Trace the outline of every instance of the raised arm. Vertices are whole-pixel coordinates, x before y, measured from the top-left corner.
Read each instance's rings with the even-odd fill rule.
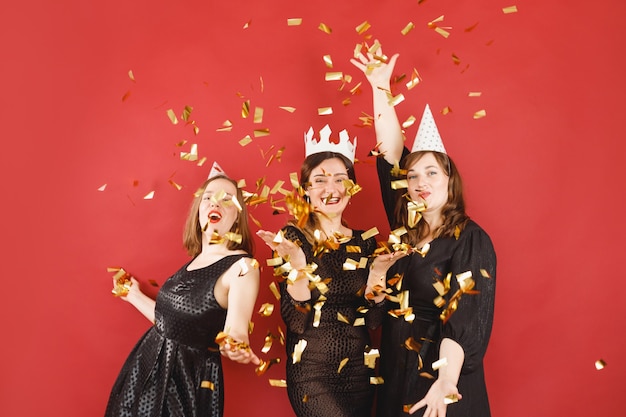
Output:
[[[390,102],[391,96],[391,77],[399,54],[395,54],[388,60],[384,57],[381,47],[373,54],[367,52],[367,56],[359,53],[357,57],[350,60],[352,64],[362,71],[365,75],[372,88],[374,120],[375,131],[379,149],[390,164],[394,164],[400,160],[404,145],[404,139],[399,120],[394,107]]]

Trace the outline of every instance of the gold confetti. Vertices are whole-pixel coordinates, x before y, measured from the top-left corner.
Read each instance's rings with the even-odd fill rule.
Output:
[[[178,190],[180,191],[182,188],[183,187],[172,180],[171,179],[167,181],[169,182],[169,183]]]
[[[253,121],[255,123],[262,123],[263,115],[264,111],[263,108],[257,107],[255,109]]]
[[[361,238],[364,240],[366,240],[379,234],[378,228],[374,227],[362,233]]]
[[[468,95],[468,97],[479,97],[483,94],[480,92],[469,92]]]
[[[183,110],[183,114],[181,116],[182,119],[187,122],[189,121],[191,114],[191,113],[193,110],[194,109],[190,106],[185,106]]]
[[[290,113],[292,113],[296,111],[296,109],[295,107],[285,106],[279,106],[279,108],[286,111]]]
[[[606,362],[604,360],[600,359],[595,362],[595,366],[597,370],[601,370],[602,369],[606,366]]]
[[[491,276],[487,270],[481,268],[480,271],[481,275],[486,278],[491,278]]]
[[[117,297],[123,296],[127,295],[129,290],[132,285],[131,279],[131,275],[122,268],[112,267],[106,269],[110,272],[115,272],[113,278],[115,281],[114,287],[112,290],[112,294]]]
[[[227,120],[223,122],[222,127],[217,129],[216,131],[220,132],[224,132],[231,131],[233,126],[232,122],[229,120]]]
[[[304,339],[300,339],[296,345],[295,344],[294,350],[292,354],[292,358],[293,364],[300,362],[302,354],[307,345],[307,341]]]
[[[252,142],[252,138],[249,136],[251,135],[247,135],[239,141],[239,143],[242,147],[247,145]]]
[[[241,117],[243,118],[247,118],[249,115],[250,106],[250,102],[251,101],[247,100],[242,103]]]
[[[485,117],[486,117],[486,110],[483,109],[476,112],[475,111],[473,118],[475,119],[479,119]]]
[[[134,82],[136,81],[135,78],[134,74],[132,70],[129,70],[128,72],[128,76],[130,80]]]
[[[349,358],[345,357],[347,358],[342,359],[342,360],[339,365],[337,372],[337,373],[341,373],[342,370],[348,362],[349,360]]]
[[[406,35],[410,32],[415,28],[415,25],[411,22],[409,22],[401,31],[402,35]]]
[[[410,90],[419,84],[422,80],[422,79],[417,70],[414,68],[409,82],[406,83],[406,87]]]
[[[170,119],[171,123],[175,125],[178,124],[178,120],[176,116],[176,115],[172,109],[168,109],[166,112],[169,119]]]
[[[325,75],[325,81],[341,81],[343,76],[343,73],[341,72],[327,72]]]
[[[330,34],[332,33],[332,29],[325,24],[324,23],[320,23],[320,24],[318,27],[318,29],[328,34]]]
[[[447,106],[443,108],[441,112],[443,115],[447,115],[448,113],[452,112],[452,109],[448,106]]]
[[[432,368],[433,370],[437,370],[448,365],[447,359],[448,358],[444,357],[432,363]]]
[[[285,380],[279,379],[268,379],[270,386],[275,387],[283,387],[283,388],[287,387],[287,383]]]
[[[388,104],[392,106],[395,106],[399,104],[405,100],[405,98],[403,94],[401,93],[394,97],[392,97],[388,100]]]
[[[509,14],[518,12],[517,6],[513,5],[513,6],[506,7],[502,9],[503,13],[505,14]]]
[[[333,68],[333,64],[332,59],[330,55],[324,55],[323,58],[323,60],[325,64],[328,68]]]
[[[415,123],[416,119],[413,115],[410,115],[402,124],[402,128],[406,129],[407,128],[411,126]]]
[[[152,191],[150,192],[143,197],[143,199],[148,200],[153,199],[154,197],[155,191]]]
[[[365,351],[364,354],[364,364],[370,368],[371,369],[375,369],[376,361],[380,356],[379,350],[374,348]]]
[[[380,385],[384,384],[384,379],[381,377],[370,377],[370,384],[373,385]]]
[[[318,115],[329,115],[333,114],[333,112],[332,107],[321,107],[319,108],[318,109]]]
[[[288,18],[287,21],[287,25],[290,26],[298,26],[302,24],[303,19],[301,18]]]
[[[351,324],[350,323],[347,317],[339,312],[337,312],[337,320],[344,323],[349,324]]]
[[[255,373],[259,376],[263,375],[272,365],[280,363],[280,358],[276,358],[268,361],[265,361],[261,359],[260,362],[259,366],[255,369]]]
[[[274,310],[274,305],[270,303],[263,303],[259,311],[259,314],[265,317],[267,317],[271,316]]]
[[[365,324],[365,319],[362,317],[358,317],[360,318],[356,318],[353,324],[353,326],[364,326]]]
[[[192,144],[190,151],[191,152],[180,152],[180,158],[181,160],[194,161],[198,159],[198,157],[197,144]]]
[[[214,387],[214,383],[209,381],[204,380],[202,381],[201,382],[201,388],[206,388],[211,390],[214,391],[215,385]]]
[[[267,136],[271,133],[270,132],[269,128],[266,128],[262,129],[255,129],[254,132],[254,138],[259,137]]]
[[[251,20],[250,20],[244,24],[243,29],[247,29],[251,24]]]
[[[460,63],[460,59],[454,54],[452,54],[452,59],[455,65],[459,65]]]
[[[451,395],[446,395],[444,398],[444,404],[450,404],[455,403],[459,401],[459,399],[458,395],[454,394],[449,394]]]
[[[106,182],[105,184],[104,184],[97,189],[99,191],[105,191],[105,190],[107,186]]]
[[[359,264],[358,262],[352,259],[348,258],[344,263],[342,267],[343,270],[346,271],[351,270],[355,270],[358,268]]]
[[[367,31],[371,26],[367,21],[364,21],[364,22],[357,26],[355,29],[358,34],[361,35]]]

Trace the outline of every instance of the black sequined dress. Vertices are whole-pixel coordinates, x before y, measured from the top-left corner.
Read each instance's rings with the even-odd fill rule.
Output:
[[[157,417],[161,416],[182,417],[218,417],[223,415],[224,396],[221,357],[214,339],[223,328],[227,312],[216,301],[214,289],[217,279],[237,261],[246,255],[237,254],[228,256],[204,268],[188,271],[189,262],[165,282],[157,295],[155,311],[155,325],[144,334],[129,355],[112,389],[105,415],[107,417]]]
[[[369,331],[362,321],[368,318],[356,310],[364,305],[363,289],[367,281],[368,269],[345,270],[343,266],[348,258],[358,262],[361,258],[370,256],[377,246],[374,238],[363,240],[360,231],[353,231],[353,237],[349,242],[341,244],[339,249],[330,251],[317,257],[313,257],[313,248],[300,230],[291,225],[283,229],[285,238],[301,242],[308,263],[319,265],[315,272],[323,280],[330,279],[327,283],[328,291],[323,294],[317,289],[312,290],[312,298],[307,302],[297,302],[288,294],[286,282],[281,283],[281,313],[287,328],[286,349],[287,353],[286,374],[288,395],[293,409],[298,417],[370,417],[373,396],[373,387],[370,383],[371,369],[364,364],[364,353],[369,343]],[[292,358],[295,346],[301,339],[307,342],[306,346],[302,353],[300,361],[294,364]],[[351,247],[360,247],[360,253],[353,251]],[[320,312],[318,321],[315,314],[318,308]]]
[[[484,374],[483,361],[492,328],[495,293],[496,255],[489,236],[474,222],[470,220],[458,238],[438,238],[430,242],[430,248],[424,257],[418,254],[413,254],[398,261],[388,272],[388,278],[400,272],[403,276],[400,291],[409,291],[409,304],[415,317],[412,321],[405,320],[403,316],[396,318],[388,314],[383,321],[381,339],[379,371],[385,382],[377,388],[377,417],[389,417],[408,416],[403,410],[403,406],[414,404],[425,396],[434,380],[424,375],[438,376],[431,366],[439,357],[439,345],[443,338],[452,339],[463,348],[465,357],[457,387],[463,398],[459,402],[448,405],[446,417],[490,417],[490,410]],[[463,294],[458,303],[458,308],[444,325],[440,317],[441,310],[433,302],[439,295],[433,284],[437,280],[442,280],[451,272],[451,287],[444,297],[447,301],[459,288],[456,275],[471,271],[478,294]],[[390,175],[392,166],[382,158],[377,158],[378,174],[386,212],[392,229],[399,226],[393,224],[393,211],[397,196],[390,187],[391,181],[398,179]],[[419,353],[424,366],[419,370],[418,352],[405,348],[405,341],[412,337],[415,342],[422,343]],[[399,304],[387,302],[387,308],[398,309]],[[422,416],[426,407],[415,412],[412,416]]]

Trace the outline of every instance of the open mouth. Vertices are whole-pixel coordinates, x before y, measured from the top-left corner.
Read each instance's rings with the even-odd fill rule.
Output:
[[[322,199],[322,200],[325,205],[330,205],[337,204],[342,200],[338,197],[335,197],[331,195],[327,197]]]
[[[430,192],[421,192],[419,193],[418,194],[418,195],[420,198],[425,200],[430,194]]]
[[[210,211],[208,215],[209,222],[214,223],[216,223],[220,221],[222,217],[221,213],[220,213],[216,211]]]

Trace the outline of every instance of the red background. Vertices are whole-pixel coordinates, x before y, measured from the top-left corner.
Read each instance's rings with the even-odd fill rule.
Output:
[[[470,215],[491,234],[499,259],[495,325],[485,364],[493,416],[616,415],[622,407],[619,392],[624,374],[625,308],[621,298],[624,280],[620,261],[624,248],[623,185],[626,156],[623,134],[624,2],[464,0],[314,1],[76,1],[32,1],[4,3],[0,17],[0,124],[3,139],[2,170],[3,300],[0,305],[2,339],[0,361],[0,416],[97,416],[103,414],[109,391],[126,355],[150,324],[130,306],[112,297],[109,266],[120,265],[135,274],[148,292],[156,293],[147,280],[162,282],[188,259],[181,246],[182,224],[195,187],[205,178],[214,159],[232,176],[245,179],[251,192],[260,177],[271,187],[297,170],[303,157],[302,133],[311,125],[318,130],[328,122],[336,133],[344,128],[359,138],[357,176],[363,189],[346,212],[351,226],[366,229],[377,225],[384,240],[387,231],[369,150],[376,144],[372,129],[359,127],[361,112],[371,114],[370,93],[352,95],[349,90],[364,78],[348,61],[357,42],[379,38],[386,53],[401,52],[397,73],[409,75],[416,67],[424,81],[410,91],[400,82],[395,91],[407,97],[397,108],[400,118],[419,117],[426,102],[432,107],[447,149],[464,175]],[[268,378],[284,379],[284,361],[259,378],[251,367],[226,363],[226,417],[248,414],[291,416],[285,389],[269,387]],[[254,315],[253,348],[260,353],[265,334],[282,324],[277,313],[268,318]],[[251,210],[266,230],[276,230],[288,219],[265,204]],[[193,107],[191,118],[201,130],[195,136],[190,125],[170,123],[165,110],[172,109],[180,116],[185,105]],[[268,289],[272,274],[264,267],[258,304],[276,302]],[[207,162],[203,167],[179,158],[194,142]],[[342,90],[339,81],[324,81],[326,71],[341,71],[354,77]],[[260,127],[270,129],[270,136],[256,138],[244,148],[237,142]],[[426,25],[441,15],[450,35],[446,40]],[[257,239],[257,258],[263,266],[270,253]],[[282,346],[276,344],[264,358],[285,357]],[[255,107],[264,108],[263,123],[253,123],[252,114]],[[250,100],[251,117],[241,118],[243,101]],[[354,28],[366,20],[372,27],[360,36]],[[233,122],[232,132],[216,132],[227,119]],[[301,26],[287,26],[287,18],[304,18]],[[318,116],[319,107],[333,107],[333,115]],[[597,359],[605,359],[607,367],[599,372],[593,365]],[[410,146],[418,123],[406,129]],[[520,12],[504,15],[502,8],[515,5]],[[411,21],[416,28],[405,36],[400,31]],[[326,68],[322,56],[331,55],[334,67]],[[487,117],[475,120],[472,114],[485,108]],[[283,146],[282,160],[267,161]],[[333,30],[328,35],[317,28],[322,22]],[[167,182],[171,179],[184,188],[179,191]],[[448,105],[453,111],[445,116],[439,112]],[[481,91],[481,97],[467,97],[470,91]],[[278,106],[296,107],[291,114]],[[154,190],[154,199],[142,198]]]

